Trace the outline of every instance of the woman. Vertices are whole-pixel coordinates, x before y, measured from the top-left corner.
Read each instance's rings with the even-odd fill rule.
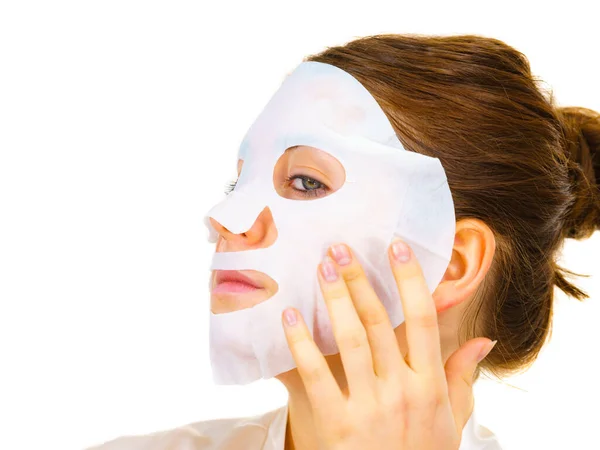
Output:
[[[387,319],[386,310],[351,247],[342,242],[330,247],[318,270],[319,284],[340,352],[323,356],[313,341],[305,316],[290,308],[284,312],[281,325],[296,367],[276,375],[289,391],[289,405],[254,418],[207,421],[149,435],[119,438],[96,449],[316,449],[497,449],[498,443],[472,416],[472,381],[482,369],[500,376],[528,367],[535,359],[549,334],[554,286],[580,300],[587,295],[566,279],[570,272],[556,265],[555,258],[565,238],[588,238],[600,225],[600,196],[597,181],[600,171],[600,114],[584,108],[559,108],[537,88],[525,56],[498,40],[472,36],[430,37],[394,35],[379,35],[359,39],[306,58],[307,62],[328,64],[345,71],[361,83],[381,107],[405,149],[441,161],[452,196],[456,220],[451,253],[443,278],[431,294],[413,247],[398,239],[389,247],[389,264],[401,298],[405,322],[394,328]],[[335,193],[346,181],[342,165],[315,146],[301,145],[288,148],[275,167],[272,180],[281,198],[324,198]],[[217,269],[212,280],[211,312],[216,316],[263,304],[278,293],[278,283],[262,272],[249,271],[233,274]],[[219,235],[216,254],[269,248],[278,238],[278,227],[267,207],[243,231],[230,229],[211,216],[211,225]],[[237,171],[243,175],[241,160]]]

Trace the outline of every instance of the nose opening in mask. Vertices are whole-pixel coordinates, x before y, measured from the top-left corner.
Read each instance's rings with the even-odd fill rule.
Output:
[[[229,196],[210,210],[204,218],[204,223],[209,232],[208,241],[214,243],[218,242],[219,235],[223,237],[226,241],[230,241],[230,245],[222,246],[222,252],[244,250],[245,245],[249,248],[268,248],[276,242],[278,235],[278,231],[270,208],[259,201],[249,194],[232,192]]]
[[[215,219],[211,217],[207,217],[208,223],[212,232],[217,235],[217,243],[219,235],[230,245],[220,245],[217,249],[218,252],[237,252],[252,248],[267,248],[273,245],[276,241],[278,237],[278,232],[270,208],[266,207],[260,214],[249,229],[240,233],[234,233]]]

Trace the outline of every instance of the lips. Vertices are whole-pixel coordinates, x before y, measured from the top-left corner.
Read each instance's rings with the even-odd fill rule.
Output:
[[[217,270],[215,277],[215,285],[211,293],[237,293],[250,292],[264,288],[259,283],[238,271],[232,270]]]

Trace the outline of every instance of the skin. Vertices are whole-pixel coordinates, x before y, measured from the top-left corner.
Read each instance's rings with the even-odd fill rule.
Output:
[[[408,246],[408,260],[399,261],[390,249],[390,263],[402,296],[406,321],[393,330],[386,312],[370,285],[362,269],[352,256],[352,250],[342,243],[333,246],[315,271],[328,308],[340,354],[323,356],[314,343],[300,314],[295,309],[296,325],[288,325],[283,314],[282,321],[290,349],[298,367],[276,376],[289,392],[285,450],[331,449],[344,450],[371,448],[386,449],[458,449],[462,430],[473,409],[472,380],[477,364],[489,353],[494,343],[482,336],[459,345],[458,327],[466,309],[490,267],[495,249],[494,235],[486,224],[476,219],[464,219],[457,222],[452,257],[443,279],[432,294],[428,292],[419,264]],[[329,195],[342,186],[345,178],[343,166],[329,154],[312,147],[300,146],[287,150],[277,163],[273,178],[275,189],[284,197],[304,201]],[[220,235],[216,251],[239,251],[267,247],[276,241],[278,232],[267,207],[247,232],[235,235],[212,219],[212,224]],[[231,311],[267,300],[277,291],[277,284],[265,274],[255,271],[241,271],[262,287],[251,294],[211,294],[211,310],[215,313]],[[326,267],[329,274],[335,274],[337,281],[327,281],[323,274]],[[243,166],[239,160],[238,174]]]

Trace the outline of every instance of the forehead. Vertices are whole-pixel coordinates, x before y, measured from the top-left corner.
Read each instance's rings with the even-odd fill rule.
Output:
[[[315,62],[304,62],[288,75],[247,132],[240,147],[239,158],[244,159],[247,153],[259,150],[263,152],[277,144],[279,153],[284,143],[297,144],[294,140],[302,136],[318,137],[328,133],[333,133],[342,137],[356,136],[386,145],[396,138],[394,131],[386,116],[376,101],[360,82],[348,73],[332,65]]]
[[[296,146],[289,147],[286,151],[290,153],[291,154],[297,153],[296,150],[306,148],[304,149],[308,149],[310,147],[299,145],[294,145]],[[238,176],[241,169],[244,161],[242,159],[238,159],[237,166]]]

